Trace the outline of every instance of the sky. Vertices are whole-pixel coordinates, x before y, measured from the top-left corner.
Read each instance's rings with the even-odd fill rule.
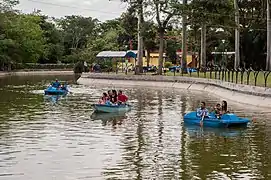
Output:
[[[120,16],[127,8],[127,4],[123,3],[119,0],[64,0],[20,0],[20,4],[16,8],[20,10],[24,13],[30,13],[36,10],[41,10],[41,14],[47,15],[51,17],[58,17],[56,18],[63,17],[69,15],[79,15],[91,17],[99,19],[100,21],[104,21],[116,18]]]

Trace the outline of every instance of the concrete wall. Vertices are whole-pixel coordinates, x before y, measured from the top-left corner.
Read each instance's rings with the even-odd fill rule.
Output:
[[[269,88],[251,86],[226,82],[218,80],[214,80],[201,78],[195,78],[175,76],[148,76],[144,75],[140,76],[128,75],[106,74],[92,73],[94,74],[87,73],[89,74],[84,74],[76,81],[80,84],[89,85],[95,85],[100,84],[113,86],[142,86],[146,87],[167,88],[174,88],[191,90],[202,91],[220,97],[237,102],[242,103],[253,105],[261,107],[271,107],[271,89]]]
[[[35,75],[73,75],[74,73],[74,72],[70,70],[64,71],[66,70],[49,70],[47,71],[43,70],[41,71],[26,71],[10,72],[0,72],[0,79],[1,77],[10,76],[26,76],[30,75],[28,76]]]

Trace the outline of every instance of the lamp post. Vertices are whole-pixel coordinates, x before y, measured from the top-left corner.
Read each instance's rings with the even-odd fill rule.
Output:
[[[225,41],[226,40],[222,39],[223,48],[222,57],[222,62],[224,60],[224,56],[225,46]],[[221,61],[220,64],[221,65],[222,65]]]
[[[214,60],[214,64],[216,65],[217,64],[216,60],[217,54],[216,55],[217,49],[217,47],[215,47]]]
[[[227,57],[228,59],[227,53],[227,49],[225,49],[225,62],[224,63],[227,68],[228,61],[227,63],[228,60]]]

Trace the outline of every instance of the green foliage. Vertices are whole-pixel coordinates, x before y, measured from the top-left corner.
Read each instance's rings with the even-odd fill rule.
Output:
[[[172,62],[165,62],[164,66],[165,68],[169,68],[169,67],[173,66]]]
[[[8,13],[4,14],[1,14],[1,29],[2,29],[0,37],[0,47],[1,59],[2,65],[6,63],[17,62],[21,62],[25,63],[32,62],[37,62],[44,50],[44,46],[45,40],[43,36],[43,32],[39,25],[40,17],[33,15],[20,15],[13,13]]]
[[[33,63],[49,64],[60,62],[70,64],[77,64],[76,72],[80,72],[80,63],[85,62],[92,63],[96,61],[96,56],[99,52],[107,50],[116,51],[125,51],[129,49],[130,42],[132,41],[134,50],[137,50],[137,26],[138,20],[136,14],[138,10],[144,9],[144,17],[140,17],[144,20],[140,28],[144,41],[144,47],[147,52],[157,51],[159,47],[159,38],[167,40],[163,49],[167,55],[167,59],[175,63],[176,61],[176,50],[181,48],[181,27],[177,27],[181,20],[180,16],[185,13],[188,17],[188,28],[187,47],[188,51],[200,51],[200,28],[204,22],[207,26],[207,57],[212,58],[211,53],[216,46],[218,51],[234,51],[234,29],[236,26],[234,22],[234,11],[233,0],[190,0],[188,4],[184,6],[181,1],[175,0],[162,1],[154,0],[122,0],[129,3],[128,10],[118,18],[104,22],[100,22],[96,19],[90,17],[74,16],[67,16],[60,19],[49,18],[38,13],[28,14],[23,14],[13,9],[19,2],[17,0],[2,0],[0,3],[0,69],[15,68],[34,68],[22,64]],[[240,13],[240,40],[241,64],[247,67],[251,66],[264,69],[265,63],[266,41],[266,2],[263,0],[238,0]],[[105,68],[113,67],[112,62],[108,61],[105,66]],[[224,39],[226,43],[222,44],[221,39]],[[163,38],[168,36],[173,38]],[[219,55],[217,58],[222,59]]]
[[[81,61],[79,61],[75,64],[74,69],[74,73],[80,73],[84,72],[84,63]]]

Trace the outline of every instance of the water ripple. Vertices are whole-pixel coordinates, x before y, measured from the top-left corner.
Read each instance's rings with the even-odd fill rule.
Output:
[[[270,135],[271,129],[269,118],[271,114],[270,110],[252,110],[242,105],[234,104],[229,106],[239,116],[252,118],[257,116],[257,121],[247,129],[220,130],[210,128],[188,127],[183,124],[183,114],[196,108],[200,101],[205,100],[209,107],[221,100],[198,92],[190,92],[166,89],[166,90],[135,88],[126,88],[124,92],[129,95],[130,102],[133,106],[132,111],[125,114],[100,114],[94,113],[91,104],[95,103],[102,93],[109,89],[102,87],[90,87],[72,84],[71,89],[73,93],[56,101],[42,98],[43,90],[51,79],[43,81],[44,77],[30,80],[19,79],[23,82],[27,82],[27,86],[15,81],[16,86],[8,85],[0,89],[0,93],[5,95],[0,101],[1,108],[0,117],[0,178],[25,180],[32,179],[177,179],[270,179],[271,160],[270,149],[271,139]]]

